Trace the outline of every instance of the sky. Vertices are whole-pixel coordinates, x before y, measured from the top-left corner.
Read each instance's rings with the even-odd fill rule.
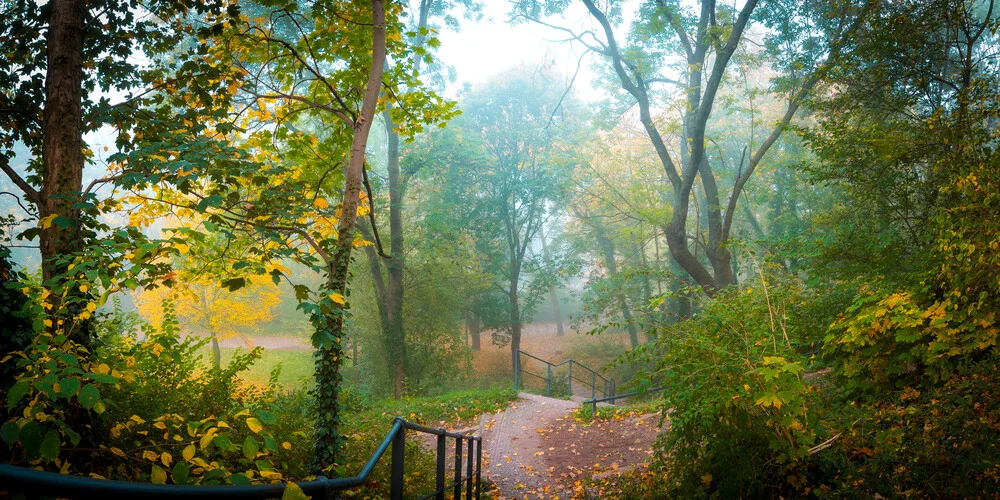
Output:
[[[560,41],[566,35],[552,28],[529,22],[522,22],[515,25],[509,22],[510,3],[502,0],[485,0],[483,20],[477,21],[463,19],[460,31],[445,31],[439,34],[441,46],[436,55],[443,63],[453,67],[457,74],[457,81],[449,87],[446,95],[454,99],[464,83],[475,85],[506,69],[523,63],[531,65],[552,64],[569,79],[576,71],[582,50],[580,45]],[[591,83],[594,77],[591,67],[595,57],[593,53],[585,56],[573,88],[579,97],[589,101],[597,100],[603,96],[602,92],[593,89]],[[587,14],[578,3],[567,11],[567,23],[575,25],[586,25],[589,21]]]

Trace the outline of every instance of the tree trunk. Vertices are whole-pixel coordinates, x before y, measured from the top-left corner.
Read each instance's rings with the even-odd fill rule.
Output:
[[[404,264],[404,238],[402,226],[403,196],[404,192],[400,175],[400,162],[399,137],[393,129],[393,123],[387,110],[382,114],[386,121],[388,140],[388,161],[387,165],[389,186],[390,251],[391,259],[387,261],[388,281],[386,306],[388,323],[387,337],[389,341],[388,357],[393,367],[394,398],[398,400],[403,396],[406,373],[406,354],[405,329],[403,319],[404,291],[403,280]]]
[[[632,316],[624,293],[619,292],[615,294],[630,340],[630,345],[633,349],[639,345],[637,328],[632,321]],[[615,258],[615,244],[601,232],[597,236],[599,246],[604,254],[605,264],[608,270],[609,277],[613,279],[618,276],[617,266]]]
[[[518,376],[517,371],[518,366],[517,362],[518,354],[520,350],[521,332],[522,328],[517,287],[518,282],[517,273],[514,273],[514,277],[512,278],[509,291],[511,334],[512,371],[516,380]]]
[[[468,324],[469,334],[471,342],[471,351],[481,351],[481,319],[478,313],[474,311],[469,312]]]
[[[564,327],[562,319],[559,301],[555,286],[550,284],[548,287],[549,294],[553,312],[553,316],[556,323],[557,331],[557,336],[564,336]],[[543,226],[539,226],[539,237],[541,242],[543,254],[546,259],[549,257],[547,244]]]
[[[67,262],[57,262],[57,257],[74,253],[83,248],[79,209],[73,207],[80,201],[84,163],[82,132],[82,108],[83,54],[86,8],[84,0],[52,1],[47,42],[47,65],[42,145],[43,187],[38,194],[37,204],[40,219],[44,221],[40,237],[43,282],[66,272]],[[72,331],[86,347],[93,346],[93,321],[85,320],[76,323]],[[80,313],[85,305],[82,301],[69,301],[76,304],[63,313],[69,319]],[[79,290],[75,288],[68,293],[79,294]],[[59,311],[58,305],[52,310]]]
[[[320,331],[316,335],[322,341],[316,357],[316,390],[317,418],[312,469],[316,475],[333,466],[344,464],[343,441],[340,430],[340,388],[342,380],[340,369],[343,357],[344,322],[347,311],[347,303],[341,304],[330,297],[331,292],[346,298],[348,274],[368,136],[378,101],[386,52],[385,14],[383,0],[371,0],[373,16],[373,41],[372,60],[359,116],[355,122],[342,202],[342,215],[339,223],[337,245],[333,255],[328,258],[328,271],[324,297],[320,301],[321,317],[313,320]]]
[[[217,370],[221,370],[221,350],[219,340],[217,334],[213,333],[210,333],[211,337],[211,341],[213,352],[213,367]]]

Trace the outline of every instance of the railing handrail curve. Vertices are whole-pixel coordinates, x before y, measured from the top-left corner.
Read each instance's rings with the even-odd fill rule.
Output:
[[[0,491],[20,492],[68,498],[129,498],[142,497],[147,500],[173,498],[216,500],[240,500],[281,498],[288,483],[261,485],[172,485],[101,479],[42,471],[0,463]],[[470,436],[427,427],[407,421],[398,415],[393,421],[392,427],[358,475],[352,477],[330,478],[320,476],[313,480],[294,483],[307,495],[322,498],[330,498],[333,492],[363,485],[387,450],[393,445],[392,484],[392,498],[402,498],[402,463],[396,464],[394,459],[403,457],[402,448],[396,449],[397,442],[407,429],[470,442],[469,447],[471,453],[472,444],[477,442],[475,498],[479,497],[480,489],[482,442],[481,436]],[[438,498],[444,498],[440,486],[436,492]],[[472,498],[471,484],[467,498]],[[471,466],[471,454],[467,459]],[[439,462],[445,458],[438,456]]]

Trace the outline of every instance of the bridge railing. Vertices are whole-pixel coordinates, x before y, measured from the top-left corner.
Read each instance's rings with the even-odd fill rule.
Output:
[[[584,395],[589,390],[591,399],[598,396],[605,397],[614,394],[616,386],[613,378],[604,376],[592,369],[572,359],[568,359],[558,363],[554,363],[523,351],[518,351],[515,374],[515,389],[520,391],[525,380],[524,376],[529,376],[533,380],[544,382],[544,394],[550,398],[555,390],[565,384],[570,397],[574,395],[574,382],[583,389]],[[531,362],[525,364],[523,358],[539,362],[540,366],[539,371],[534,371],[530,368]]]
[[[437,435],[436,458],[436,490],[421,497],[421,500],[432,498],[443,500],[448,492],[452,492],[454,500],[480,498],[481,493],[482,439],[478,436],[469,436],[421,426],[396,417],[391,429],[357,476],[342,478],[319,477],[314,480],[296,483],[306,495],[316,498],[339,498],[338,492],[358,487],[364,484],[383,455],[391,447],[391,459],[390,499],[403,499],[405,442],[407,430]],[[143,498],[143,500],[165,499],[206,500],[241,500],[282,498],[286,484],[224,486],[162,485],[90,478],[35,470],[0,463],[0,496],[22,493],[28,498],[51,497],[79,499]],[[446,483],[447,465],[447,442],[449,438],[454,440],[454,463],[451,483]]]

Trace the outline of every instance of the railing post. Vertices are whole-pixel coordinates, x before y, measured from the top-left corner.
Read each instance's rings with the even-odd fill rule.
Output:
[[[455,451],[455,476],[454,483],[455,481],[453,500],[461,500],[462,482],[462,454],[463,456],[462,442],[462,438],[456,438]]]
[[[551,387],[552,371],[552,367],[551,363],[546,363],[547,367],[546,388],[546,397],[551,397]]]
[[[405,446],[405,438],[406,426],[400,426],[399,430],[392,440],[390,498],[394,500],[402,500],[403,496],[404,468]]]
[[[594,399],[596,396],[596,372],[595,372],[591,370],[592,377],[591,386],[592,390],[592,394],[591,399]]]
[[[472,500],[473,490],[473,453],[474,439],[471,438],[467,440],[468,442],[468,451],[466,461],[466,500]],[[457,495],[455,500],[460,500]]]
[[[478,500],[481,494],[482,470],[481,468],[482,464],[482,440],[481,436],[477,438],[476,468],[475,491],[475,498]]]
[[[572,371],[572,367],[574,362],[571,359],[569,363],[568,376],[568,389],[569,395],[572,399],[573,394],[572,385],[572,378],[573,380]]]
[[[592,411],[591,420],[595,419],[597,414],[597,402],[592,397]]]
[[[446,436],[440,433],[437,437],[436,488],[436,498],[439,500],[444,500],[445,478],[446,441]],[[440,430],[444,433],[444,428]]]
[[[514,361],[514,387],[515,391],[519,391],[519,385],[520,363],[520,349],[515,356]]]

